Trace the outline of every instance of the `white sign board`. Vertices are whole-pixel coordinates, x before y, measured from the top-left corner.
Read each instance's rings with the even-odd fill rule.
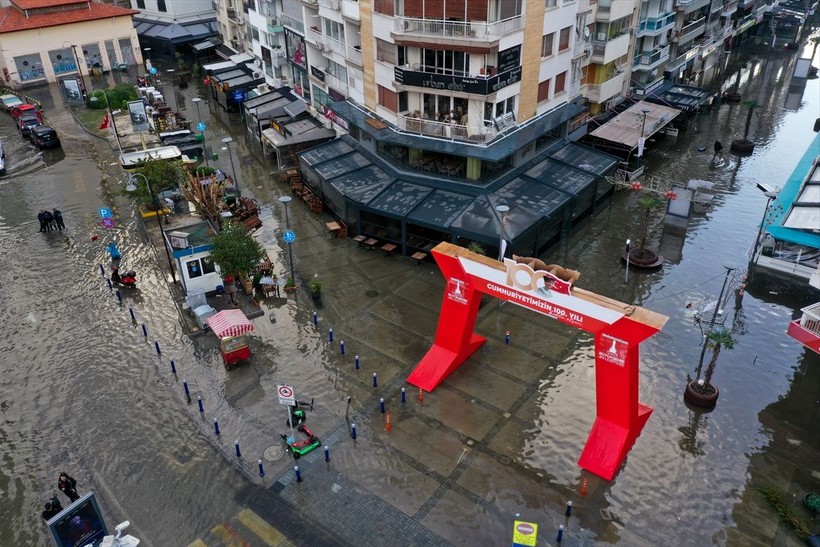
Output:
[[[277,385],[277,392],[280,405],[295,406],[295,396],[293,388],[291,386],[283,385]]]

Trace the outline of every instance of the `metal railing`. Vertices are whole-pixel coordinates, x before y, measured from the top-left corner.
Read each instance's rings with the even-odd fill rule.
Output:
[[[801,309],[802,315],[800,322],[800,326],[820,336],[820,302]]]
[[[478,127],[466,125],[441,122],[414,117],[402,114],[398,114],[396,124],[399,130],[417,134],[454,140],[467,141],[481,143],[491,142],[495,137],[497,133],[494,127]]]
[[[490,23],[470,21],[447,21],[440,19],[426,19],[397,16],[394,19],[394,31],[401,35],[457,38],[481,40],[496,39],[508,34],[519,31],[523,28],[523,16],[517,16],[501,21]]]
[[[300,21],[287,15],[283,12],[279,17],[279,18],[283,25],[288,27],[296,31],[300,34],[304,35],[304,24]]]
[[[665,14],[660,14],[655,17],[649,17],[639,22],[639,31],[650,31],[648,32],[658,31],[670,25],[674,24],[675,20],[675,13],[667,13]]]
[[[643,52],[633,58],[633,66],[646,65],[652,65],[660,61],[665,58],[668,58],[670,50],[670,46],[668,45],[653,52]]]

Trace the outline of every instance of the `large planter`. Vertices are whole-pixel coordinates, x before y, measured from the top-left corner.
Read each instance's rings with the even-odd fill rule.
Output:
[[[690,381],[687,385],[684,394],[685,400],[694,406],[702,408],[713,408],[716,404],[719,394],[719,389],[711,384],[705,384],[706,392],[704,393],[697,381]]]
[[[746,139],[736,139],[732,141],[730,147],[730,151],[736,154],[741,155],[748,155],[752,153],[755,147],[754,142]]]
[[[245,294],[250,295],[254,293],[253,285],[252,281],[248,277],[240,276],[240,282],[244,290]]]
[[[730,103],[740,103],[742,98],[742,94],[735,92],[728,92],[723,95],[723,101]]]
[[[655,268],[659,267],[663,264],[664,260],[663,256],[653,250],[645,248],[634,248],[629,251],[628,260],[629,265],[639,268]],[[625,252],[622,256],[623,261],[627,261],[627,256]]]

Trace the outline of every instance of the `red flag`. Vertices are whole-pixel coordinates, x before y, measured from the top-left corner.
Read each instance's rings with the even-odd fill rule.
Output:
[[[106,111],[105,117],[103,119],[99,127],[100,131],[101,130],[109,129],[108,128],[110,124],[110,120],[109,113]]]

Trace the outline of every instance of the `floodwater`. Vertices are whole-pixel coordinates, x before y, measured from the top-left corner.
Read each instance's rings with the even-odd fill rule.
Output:
[[[814,136],[810,128],[820,113],[820,80],[809,80],[797,107],[787,84],[796,53],[777,52],[770,57],[753,49],[746,53],[763,61],[744,71],[741,90],[760,101],[749,136],[758,144],[753,156],[710,165],[712,143],[742,136],[746,107],[730,104],[698,117],[697,125],[674,142],[657,142],[650,155],[649,174],[679,182],[697,178],[715,182],[716,199],[709,212],[692,216],[685,232],[653,220],[654,241],[668,261],[657,273],[631,272],[628,284],[616,252],[641,232],[635,192],[621,192],[576,234],[543,258],[582,271],[581,287],[669,315],[665,329],[641,347],[641,399],[655,410],[618,476],[608,483],[581,472],[576,463],[595,413],[591,337],[513,306],[484,306],[477,329],[492,340],[413,413],[401,413],[393,436],[383,434],[380,417],[364,408],[373,402],[368,371],[377,370],[381,384],[396,386],[431,343],[441,293],[440,278],[406,260],[366,254],[368,267],[352,267],[367,252],[352,245],[335,246],[332,256],[312,251],[329,242],[318,218],[292,202],[289,221],[300,228],[294,252],[302,281],[321,271],[327,288],[338,284],[318,313],[334,319],[368,362],[361,372],[351,373],[349,361],[328,353],[324,331],[310,325],[311,303],[298,296],[269,303],[256,326],[253,366],[226,373],[211,340],[185,337],[155,254],[120,187],[107,145],[82,133],[62,106],[56,88],[37,90],[51,121],[62,132],[63,150],[39,152],[19,138],[9,120],[0,120],[0,131],[10,168],[0,182],[0,300],[2,392],[0,545],[48,544],[39,514],[63,469],[99,494],[109,525],[129,518],[134,533],[149,545],[184,545],[230,519],[262,493],[230,461],[234,436],[254,458],[275,442],[285,416],[274,395],[276,383],[289,383],[317,400],[311,422],[323,436],[344,422],[345,398],[352,394],[366,452],[342,442],[334,451],[333,467],[454,544],[507,543],[514,514],[542,523],[542,539],[551,537],[565,498],[578,494],[582,477],[589,478],[588,490],[567,533],[568,540],[631,545],[743,545],[769,542],[748,514],[763,510],[751,491],[775,478],[767,465],[789,451],[791,469],[817,470],[817,430],[820,359],[783,334],[794,312],[820,297],[758,278],[737,310],[729,309],[727,323],[739,342],[721,355],[713,382],[722,390],[716,410],[707,414],[691,411],[682,403],[683,388],[699,357],[701,336],[689,310],[716,298],[725,276],[724,261],[745,265],[766,201],[756,183],[782,185]],[[241,185],[263,204],[261,239],[280,271],[285,272],[287,256],[277,242],[283,226],[279,184],[270,182],[271,165],[256,165],[235,120],[209,113],[207,138],[216,150],[222,136],[232,131]],[[104,245],[111,237],[118,243],[126,266],[138,269],[140,290],[125,292],[125,303],[150,330],[146,340],[108,289],[96,265],[108,263]],[[37,211],[57,206],[64,212],[67,231],[37,234]],[[178,381],[189,374],[206,403],[207,417],[184,403]],[[797,471],[776,485],[796,495],[813,484]],[[117,225],[109,234],[99,225],[98,206],[112,207]],[[209,440],[210,416],[217,414],[231,439]],[[441,483],[440,476],[453,479],[432,509],[422,507]],[[168,374],[168,356],[176,358],[179,379]],[[778,534],[777,544],[798,545],[793,535]],[[271,463],[273,477],[289,465],[285,459]],[[503,332],[512,326],[513,345],[504,349]],[[230,169],[227,150],[220,150],[220,167]],[[476,439],[475,449],[468,451],[459,438]],[[190,109],[185,93],[178,93],[177,104]],[[161,340],[163,357],[156,358],[153,341]],[[388,295],[368,308],[373,293]],[[453,435],[429,432],[430,423]],[[432,472],[418,474],[419,461]]]

